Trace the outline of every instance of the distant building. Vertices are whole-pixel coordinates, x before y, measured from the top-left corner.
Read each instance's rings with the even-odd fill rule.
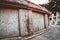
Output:
[[[55,13],[57,14],[52,14],[50,17],[50,25],[55,25],[53,26],[60,25],[60,13],[58,12]]]
[[[38,31],[45,29],[43,28],[48,28],[49,24],[49,18],[50,12],[45,8],[39,5],[37,5],[28,1],[24,0],[0,0],[0,38],[10,38],[13,37],[11,38],[17,37],[21,37],[30,35],[40,32]],[[8,39],[6,39],[6,40],[7,40]]]

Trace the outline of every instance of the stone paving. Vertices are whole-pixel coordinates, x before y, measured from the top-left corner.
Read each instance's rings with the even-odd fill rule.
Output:
[[[41,35],[36,36],[36,37],[30,39],[26,39],[18,37],[18,39],[17,38],[13,38],[9,39],[10,38],[6,39],[0,39],[0,40],[60,40],[60,27],[52,27],[49,31]]]
[[[34,38],[28,40],[60,40],[60,27],[52,27],[54,28],[50,28],[52,29],[47,32]]]

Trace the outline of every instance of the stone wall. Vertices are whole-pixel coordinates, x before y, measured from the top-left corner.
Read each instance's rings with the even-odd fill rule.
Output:
[[[18,36],[19,35],[18,26],[18,10],[14,9],[0,9],[0,37],[7,37]]]
[[[39,31],[44,28],[45,24],[44,26],[44,22],[45,18],[44,20],[44,15],[37,12],[32,12],[31,10],[21,9],[13,9],[4,8],[0,9],[0,38],[9,38],[7,37],[11,38],[9,37],[15,37],[20,36],[18,37],[24,36],[31,35],[29,34],[34,34],[34,33]],[[47,21],[48,20],[48,16],[46,16]],[[48,23],[47,22],[47,24],[48,24]]]

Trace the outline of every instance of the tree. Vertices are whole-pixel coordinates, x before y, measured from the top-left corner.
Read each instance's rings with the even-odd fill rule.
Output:
[[[56,11],[60,12],[60,0],[49,0],[52,1],[47,4],[49,5],[44,4],[43,6],[44,6],[49,10],[54,13],[58,12]]]

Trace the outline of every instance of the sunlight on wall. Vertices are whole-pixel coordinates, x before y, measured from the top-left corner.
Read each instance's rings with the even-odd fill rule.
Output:
[[[49,3],[49,0],[28,0],[36,4],[44,4]]]

